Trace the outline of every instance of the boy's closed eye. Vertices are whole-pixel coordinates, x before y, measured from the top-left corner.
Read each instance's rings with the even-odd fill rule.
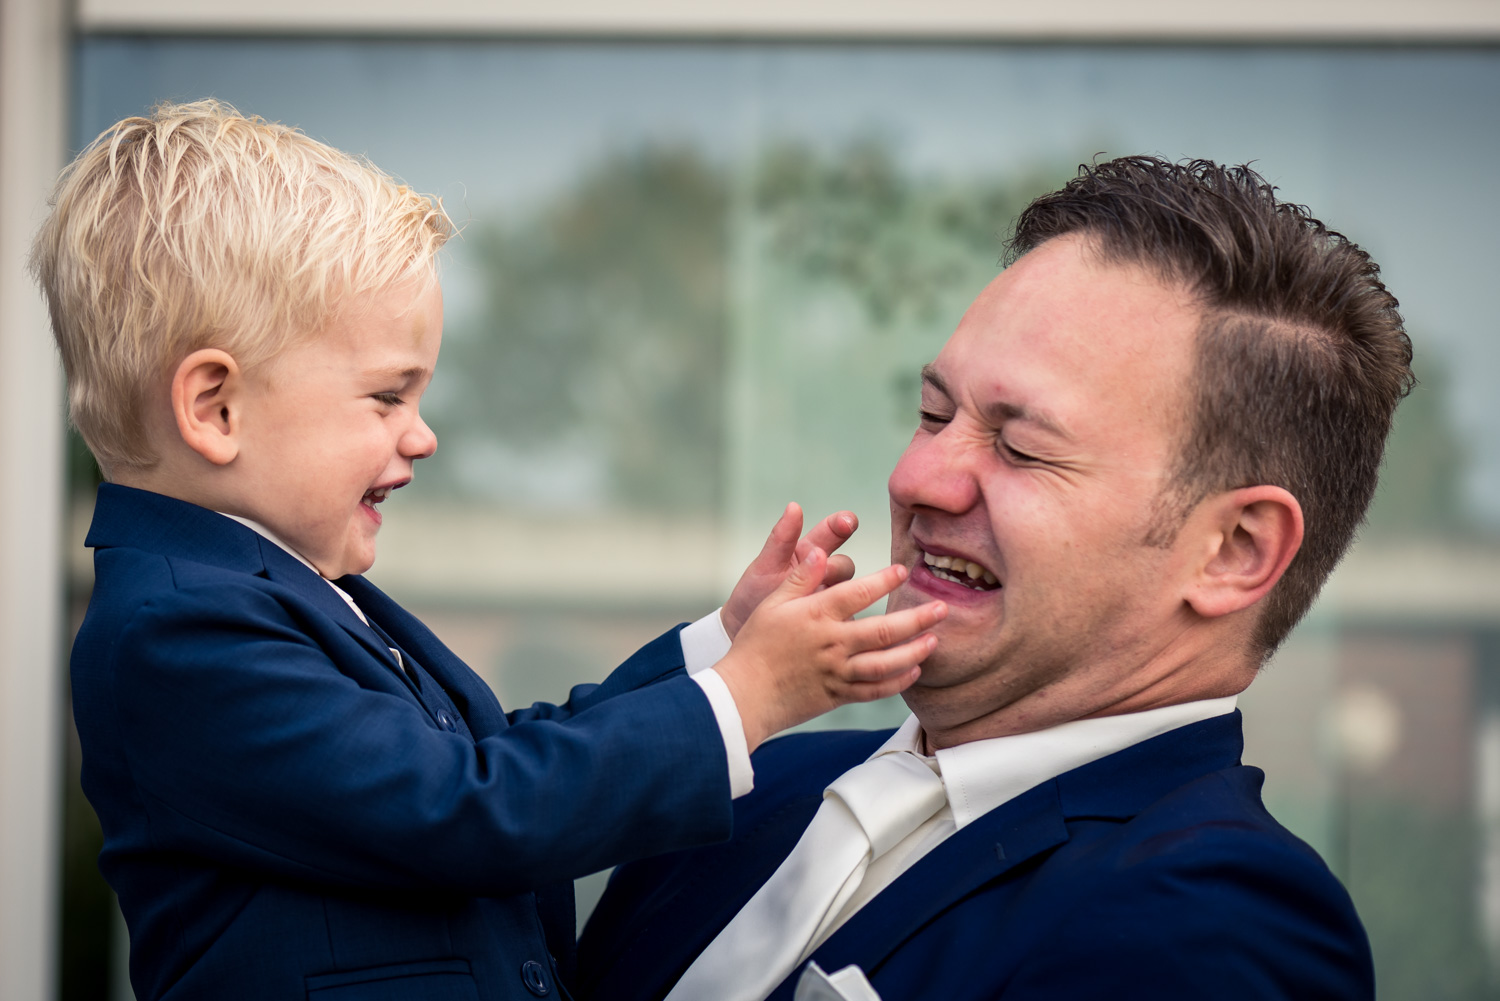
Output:
[[[401,405],[405,402],[402,398],[399,393],[390,391],[372,394],[372,398],[383,405],[392,407]]]

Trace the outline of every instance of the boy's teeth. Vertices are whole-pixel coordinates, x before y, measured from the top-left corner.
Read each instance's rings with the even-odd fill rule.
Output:
[[[978,588],[983,586],[977,583],[981,578],[986,586],[992,587],[998,584],[998,579],[993,573],[980,565],[961,557],[953,557],[928,553],[923,551],[923,559],[934,575],[942,579]]]
[[[365,500],[371,503],[378,503],[386,499],[390,492],[391,488],[382,488],[380,489],[368,491],[365,495]]]

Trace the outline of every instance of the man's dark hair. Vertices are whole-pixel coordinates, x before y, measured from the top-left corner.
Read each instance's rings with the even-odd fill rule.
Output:
[[[1371,499],[1396,405],[1412,388],[1411,348],[1396,301],[1379,278],[1379,267],[1366,252],[1299,206],[1277,201],[1274,187],[1248,166],[1226,167],[1202,159],[1176,164],[1146,155],[1081,166],[1078,176],[1059,191],[1037,198],[1019,217],[1008,249],[1011,261],[1054,237],[1076,232],[1089,235],[1106,261],[1147,266],[1168,282],[1181,282],[1194,292],[1204,310],[1196,345],[1193,410],[1149,543],[1168,545],[1193,506],[1213,493],[1259,484],[1280,485],[1296,497],[1304,513],[1305,539],[1282,579],[1265,598],[1253,640],[1266,658],[1304,614],[1350,543]]]

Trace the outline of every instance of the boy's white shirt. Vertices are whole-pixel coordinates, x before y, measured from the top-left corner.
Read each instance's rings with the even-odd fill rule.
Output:
[[[680,637],[687,672],[703,691],[714,715],[725,747],[732,799],[744,796],[753,790],[753,772],[741,717],[727,685],[713,667],[729,651],[731,643],[717,610],[682,629]],[[216,512],[250,529],[277,546],[318,575],[351,609],[362,622],[369,626],[369,620],[350,595],[320,573],[312,563],[266,528],[253,520],[221,512]],[[390,647],[400,667],[406,669],[399,650]]]

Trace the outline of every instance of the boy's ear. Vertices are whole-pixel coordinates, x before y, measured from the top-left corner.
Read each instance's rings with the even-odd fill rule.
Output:
[[[1262,485],[1230,491],[1209,498],[1194,516],[1200,527],[1199,537],[1204,540],[1196,570],[1185,598],[1194,611],[1207,618],[1225,615],[1253,605],[1280,579],[1301,545],[1304,528],[1301,507],[1293,495],[1281,487]]]
[[[241,370],[234,358],[220,349],[200,349],[187,356],[179,365],[174,374],[171,387],[171,404],[178,432],[188,446],[215,465],[226,465],[238,455],[238,435],[244,382]]]

